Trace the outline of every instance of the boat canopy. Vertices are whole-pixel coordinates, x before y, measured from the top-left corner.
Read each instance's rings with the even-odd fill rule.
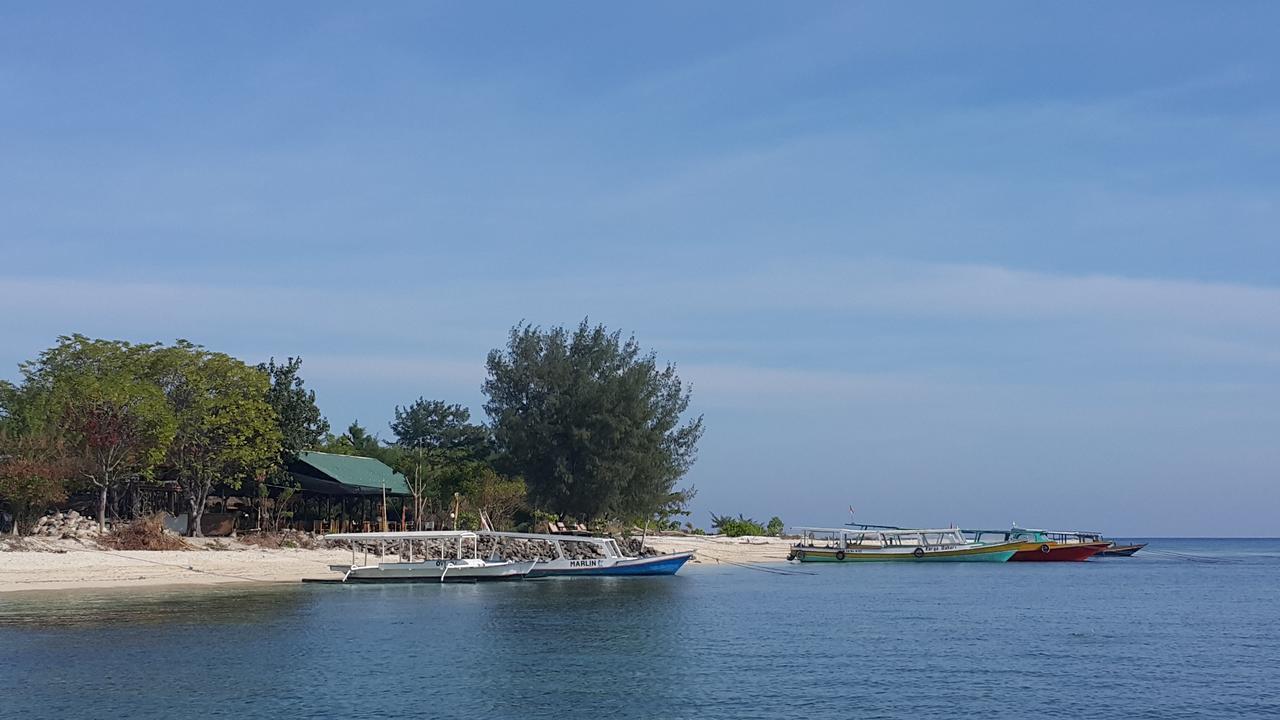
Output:
[[[933,534],[962,532],[956,528],[930,529],[907,529],[903,528],[887,529],[859,529],[855,527],[832,528],[810,527],[793,527],[794,530],[798,530],[804,533],[836,533],[846,535],[875,535],[892,536],[915,535],[923,533]]]

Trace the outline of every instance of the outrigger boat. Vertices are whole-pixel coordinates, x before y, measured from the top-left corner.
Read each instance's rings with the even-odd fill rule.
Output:
[[[344,533],[325,535],[326,540],[352,542],[352,561],[350,565],[331,565],[330,570],[343,573],[342,582],[468,582],[524,579],[534,567],[534,561],[518,562],[494,558],[484,559],[478,557],[478,534],[466,531],[411,531],[405,532]],[[362,562],[357,562],[357,543],[378,543],[380,550],[385,550],[387,542],[395,544],[398,552],[395,561],[385,562],[385,553],[380,551],[378,561],[370,565],[367,549]],[[428,541],[438,549],[428,556]],[[420,554],[414,553],[417,548],[423,549]]]
[[[693,556],[691,551],[647,557],[628,557],[613,538],[603,537],[488,531],[480,531],[479,536],[496,538],[546,542],[554,556],[536,561],[528,577],[571,576],[640,576],[673,575]]]
[[[787,559],[803,562],[905,561],[912,562],[942,561],[987,562],[1006,562],[1022,547],[1024,543],[1011,541],[982,543],[975,543],[966,538],[959,529],[913,529],[864,527],[860,528],[795,528],[801,532],[801,539],[792,549]]]
[[[975,542],[991,542],[995,541],[1018,542],[1024,545],[1009,559],[1013,561],[1083,561],[1107,549],[1108,543],[1098,540],[1098,534],[1075,531],[1053,531],[1015,528],[1008,530],[967,530],[961,531]]]

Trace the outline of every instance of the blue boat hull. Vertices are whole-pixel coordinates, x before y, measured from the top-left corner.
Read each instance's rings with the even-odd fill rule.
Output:
[[[676,554],[630,560],[608,567],[570,568],[547,568],[536,565],[527,577],[582,576],[659,576],[674,575],[692,557],[692,553],[678,553]]]

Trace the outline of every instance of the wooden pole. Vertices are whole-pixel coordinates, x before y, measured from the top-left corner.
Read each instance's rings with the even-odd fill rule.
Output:
[[[381,524],[381,532],[388,532],[387,509],[386,502],[387,504],[385,480],[383,480],[382,483]]]

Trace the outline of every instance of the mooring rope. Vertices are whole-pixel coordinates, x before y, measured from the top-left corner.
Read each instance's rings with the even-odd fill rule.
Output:
[[[728,560],[708,553],[706,556],[719,562],[747,569],[774,574],[785,575],[815,575],[818,573],[798,570],[768,567],[752,563],[745,563]],[[697,554],[702,555],[702,551],[695,551]]]
[[[1241,559],[1208,556],[1177,552],[1159,549],[1146,548],[1143,552],[1149,555],[1153,555],[1175,559],[1187,560],[1193,562],[1212,563],[1228,563],[1226,564],[1241,562]]]

